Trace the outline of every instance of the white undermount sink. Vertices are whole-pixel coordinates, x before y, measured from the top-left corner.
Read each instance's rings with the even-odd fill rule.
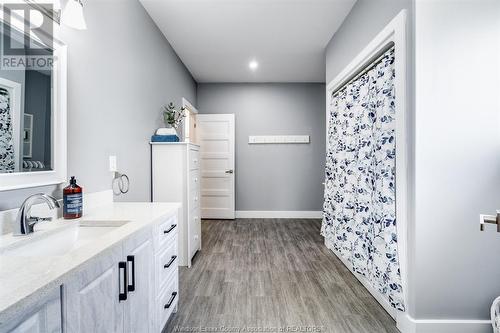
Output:
[[[62,256],[122,226],[129,221],[114,221],[82,221],[73,225],[63,227],[37,234],[36,232],[17,243],[13,244],[7,248],[0,248],[0,256],[22,256],[26,257],[43,256]]]

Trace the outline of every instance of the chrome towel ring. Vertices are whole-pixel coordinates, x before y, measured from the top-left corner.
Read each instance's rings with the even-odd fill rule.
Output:
[[[112,183],[113,194],[118,195],[124,194],[128,192],[130,187],[130,182],[129,178],[126,174],[122,174],[116,171],[114,173],[114,177]]]

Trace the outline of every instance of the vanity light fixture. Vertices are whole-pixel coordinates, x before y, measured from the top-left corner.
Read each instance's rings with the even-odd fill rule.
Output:
[[[254,71],[258,68],[259,65],[257,61],[255,60],[251,60],[253,61],[250,61],[249,65],[248,65],[251,70]]]
[[[61,23],[69,27],[74,28],[80,30],[86,30],[87,27],[83,11],[83,4],[81,0],[67,0],[66,6],[63,9],[61,15]]]
[[[56,9],[50,10],[43,6],[37,3],[36,0],[23,0],[27,3],[34,9],[46,16],[58,24],[63,24],[69,27],[80,30],[86,30],[87,28],[85,19],[83,11],[83,4],[82,0],[67,0],[62,10],[58,8]],[[37,25],[34,22],[33,25]]]

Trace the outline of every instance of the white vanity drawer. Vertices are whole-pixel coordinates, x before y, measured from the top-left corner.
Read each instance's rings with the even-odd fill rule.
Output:
[[[200,208],[196,208],[191,211],[190,215],[189,226],[190,231],[189,235],[190,239],[189,248],[189,255],[191,259],[198,249],[199,251],[201,243],[200,234],[201,230],[200,225],[201,227]]]
[[[189,173],[189,188],[191,191],[194,190],[199,190],[200,186],[200,174],[199,170],[191,170]]]
[[[170,245],[161,253],[156,257],[156,286],[157,290],[162,290],[172,277],[172,273],[178,275],[178,265],[179,263],[177,247],[177,235],[171,239]]]
[[[179,279],[175,278],[160,295],[159,299],[157,303],[157,318],[160,328],[164,327],[170,316],[176,307],[178,302],[179,297],[178,292],[178,280]]]
[[[189,203],[189,208],[191,212],[194,208],[195,209],[200,206],[200,197],[199,192],[198,190],[194,190],[190,192]]]
[[[156,230],[155,241],[157,245],[157,249],[162,249],[165,245],[168,240],[172,238],[172,236],[177,235],[178,226],[176,217],[174,216],[161,223],[160,224]]]
[[[195,170],[199,169],[200,160],[199,159],[199,151],[195,150],[189,150],[189,169],[191,170]]]

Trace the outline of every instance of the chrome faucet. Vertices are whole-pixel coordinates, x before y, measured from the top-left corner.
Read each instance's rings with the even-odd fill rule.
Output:
[[[30,215],[31,208],[34,203],[39,200],[43,200],[47,204],[50,209],[58,208],[60,205],[57,200],[52,196],[47,194],[39,193],[30,196],[25,200],[19,210],[16,220],[16,230],[14,231],[14,235],[27,235],[33,233],[35,224],[42,221],[50,221],[53,219],[51,217],[47,217],[43,218],[31,216]]]

